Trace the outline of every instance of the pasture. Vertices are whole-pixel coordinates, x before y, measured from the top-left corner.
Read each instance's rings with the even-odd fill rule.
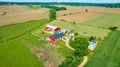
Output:
[[[88,62],[85,66],[86,67],[119,67],[120,65],[120,56],[119,58],[120,54],[120,31],[114,31],[110,33],[110,34],[107,38],[103,43],[101,46],[98,50]]]
[[[18,24],[9,25],[5,26],[1,26],[0,29],[0,42],[4,41],[5,40],[9,40],[13,38],[13,39],[17,37],[19,37],[19,36],[31,31],[33,29],[41,26],[47,23],[48,22],[44,19],[42,20],[31,21],[27,22]]]
[[[100,16],[94,19],[89,20],[82,23],[81,24],[89,25],[94,26],[100,27],[103,28],[108,28],[112,26],[115,26],[120,27],[120,14],[106,14],[101,16]]]
[[[55,20],[50,23],[48,24],[53,25],[54,25],[59,27],[63,29],[69,29],[74,30],[74,31],[79,33],[80,35],[89,37],[92,36],[97,36],[95,37],[104,39],[104,37],[106,37],[110,31],[106,29],[103,29],[96,27],[89,26],[80,24],[71,23],[63,21]]]

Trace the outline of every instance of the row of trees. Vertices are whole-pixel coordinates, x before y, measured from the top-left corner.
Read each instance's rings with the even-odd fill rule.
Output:
[[[56,11],[67,10],[67,8],[65,7],[60,7],[47,5],[43,5],[40,7],[49,8],[51,9],[52,8],[56,10]]]
[[[32,4],[33,5],[65,5],[78,6],[98,6],[110,8],[120,8],[120,3],[86,3],[72,2],[60,2],[62,3],[54,2],[48,2],[50,3],[46,2],[48,3],[42,2],[0,2],[0,5],[9,4],[13,5],[12,4],[26,5]]]
[[[87,39],[86,38],[76,37],[74,41],[70,40],[70,43],[69,43],[75,50],[72,55],[67,57],[65,61],[61,62],[63,63],[58,66],[60,67],[77,67],[80,63],[81,60],[82,62],[82,57],[87,55],[88,53],[88,46],[89,44]]]
[[[56,18],[56,10],[53,8],[50,9],[49,17],[49,21],[55,20]]]

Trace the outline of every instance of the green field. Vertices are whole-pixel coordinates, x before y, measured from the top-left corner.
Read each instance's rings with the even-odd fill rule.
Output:
[[[43,35],[39,35],[43,30],[44,32],[45,26],[48,22],[44,19],[42,20],[37,20],[29,22],[18,24],[11,25],[5,26],[1,26],[0,29],[0,42],[1,40],[0,45],[0,66],[3,67],[45,67],[45,62],[49,60],[49,61],[53,61],[56,62],[56,65],[59,65],[66,57],[67,56],[71,54],[73,52],[66,47],[64,42],[62,41],[57,42],[59,43],[54,44],[50,43],[45,40],[49,35],[50,37],[50,34],[44,33]],[[40,58],[36,57],[38,56],[35,54],[40,52],[45,53],[45,57],[44,59]],[[39,34],[35,35],[32,33],[36,33],[36,32]],[[34,50],[34,51],[31,50],[35,49]],[[43,39],[40,38],[42,37]]]
[[[120,65],[120,31],[115,31],[111,32],[111,33],[107,38],[105,41],[94,55],[88,62],[85,66],[86,67],[119,67]]]
[[[91,36],[95,36],[99,38],[103,38],[102,39],[107,36],[110,31],[106,29],[102,29],[97,27],[87,26],[89,25],[76,24],[62,21],[56,20],[55,20],[50,23],[48,24],[52,25],[57,26],[63,29],[69,29],[73,30],[77,32],[81,35],[89,37]]]
[[[0,43],[0,66],[3,67],[43,67],[44,66],[42,60],[40,60],[32,53],[31,52],[29,48],[27,48],[25,42],[24,44],[25,39],[24,41],[24,36],[22,36],[18,38],[13,40],[8,41],[5,43]],[[38,42],[42,45],[43,43],[44,45],[43,41]],[[32,40],[31,40],[32,42],[34,41]]]
[[[116,26],[120,28],[120,14],[105,14],[103,15],[98,17],[84,22],[80,24],[90,25],[91,26],[95,26],[103,28],[108,28],[112,26]]]
[[[1,26],[0,29],[0,42],[5,41],[3,40],[8,40],[13,39],[22,35],[30,31],[43,25],[47,23],[48,22],[44,19],[42,20],[40,20],[32,21],[24,23],[11,25],[5,26]]]

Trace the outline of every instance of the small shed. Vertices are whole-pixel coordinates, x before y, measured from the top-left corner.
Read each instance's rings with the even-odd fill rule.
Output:
[[[59,31],[60,29],[61,28],[51,25],[46,25],[46,31]]]
[[[71,33],[70,35],[69,33],[70,39],[74,41],[75,37],[74,38],[75,34],[73,33]]]

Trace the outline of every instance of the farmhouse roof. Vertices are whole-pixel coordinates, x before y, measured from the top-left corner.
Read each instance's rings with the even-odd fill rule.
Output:
[[[53,35],[55,39],[57,39],[63,36],[63,33],[57,33],[59,34],[54,33]]]

